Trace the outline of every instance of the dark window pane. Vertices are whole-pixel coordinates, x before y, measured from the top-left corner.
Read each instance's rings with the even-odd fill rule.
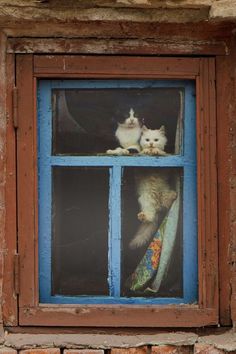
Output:
[[[123,123],[129,116],[129,111],[133,108],[135,117],[139,119],[140,125],[145,124],[148,129],[158,129],[163,125],[165,126],[167,141],[165,151],[172,154],[180,153],[182,144],[182,120],[179,119],[180,115],[183,89],[179,88],[121,88],[114,89],[53,89],[53,154],[71,154],[86,155],[106,154],[107,150],[115,149],[120,145],[115,135],[119,123]],[[177,139],[180,147],[175,147]],[[178,140],[175,135],[179,135]]]
[[[109,295],[107,280],[108,270],[108,205],[109,183],[109,170],[104,168],[85,168],[55,167],[53,170],[53,193],[52,216],[52,295]]]
[[[122,295],[127,296],[158,297],[179,297],[183,296],[183,278],[182,280],[183,261],[182,248],[183,250],[182,217],[182,170],[178,168],[125,168],[123,177],[122,200]]]

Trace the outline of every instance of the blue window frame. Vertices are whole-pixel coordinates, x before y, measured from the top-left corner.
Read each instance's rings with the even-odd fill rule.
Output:
[[[197,302],[198,285],[197,281],[198,275],[197,268],[197,203],[196,180],[196,131],[195,82],[190,80],[47,80],[39,80],[38,89],[38,161],[39,201],[39,279],[40,303],[83,304],[176,304]],[[52,97],[55,90],[79,90],[84,89],[107,90],[138,89],[144,91],[148,89],[158,90],[156,89],[176,88],[183,91],[183,137],[180,151],[176,154],[171,154],[163,157],[134,155],[130,156],[107,156],[106,154],[90,155],[83,154],[79,155],[70,153],[54,154],[53,115],[54,105]],[[125,296],[121,289],[122,267],[122,187],[125,171],[138,168],[168,169],[173,169],[181,172],[183,176],[182,190],[182,203],[183,207],[182,218],[183,222],[182,241],[182,296]],[[53,213],[53,174],[56,168],[81,169],[81,170],[104,169],[109,175],[109,187],[107,204],[109,208],[107,274],[108,293],[104,295],[89,295],[83,294],[70,296],[53,293],[52,287],[53,281],[53,251],[52,247],[53,229],[52,223]]]

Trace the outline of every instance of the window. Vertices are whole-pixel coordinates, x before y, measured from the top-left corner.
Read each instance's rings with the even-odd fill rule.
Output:
[[[19,241],[21,266],[20,319],[21,324],[73,325],[136,326],[193,326],[217,323],[217,299],[216,218],[215,163],[214,159],[215,143],[214,89],[211,85],[214,76],[212,59],[178,59],[121,57],[37,56],[19,56],[17,70],[17,82],[19,90],[19,110],[23,118],[18,134],[19,194]],[[132,141],[124,142],[126,129],[132,129]],[[131,127],[124,126],[124,120],[131,119]]]
[[[167,80],[60,80],[54,81],[40,80],[38,93],[39,171],[39,244],[40,274],[40,302],[58,303],[190,303],[197,302],[197,259],[196,190],[195,85],[193,81]],[[145,212],[157,212],[155,222],[139,221],[141,208]],[[132,139],[129,150],[121,149],[115,131],[121,133],[121,139]],[[117,130],[126,119],[134,119],[135,115],[140,117],[137,126],[123,127]],[[164,157],[148,146],[165,144]],[[148,205],[138,205],[138,197],[150,199]],[[165,194],[167,206],[162,200],[162,193]],[[137,191],[147,185],[146,191]],[[165,131],[161,132],[160,127],[165,127]],[[157,193],[152,199],[152,192]],[[148,235],[150,227],[152,234]]]

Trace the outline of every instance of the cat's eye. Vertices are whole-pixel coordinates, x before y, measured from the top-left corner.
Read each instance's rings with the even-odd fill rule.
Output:
[[[151,141],[149,140],[151,139],[146,139],[147,142]]]
[[[154,139],[155,142],[159,141],[159,139]]]

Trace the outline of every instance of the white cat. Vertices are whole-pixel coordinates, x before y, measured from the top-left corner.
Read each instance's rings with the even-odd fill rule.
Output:
[[[149,129],[144,125],[142,128],[142,133],[140,141],[141,150],[141,154],[148,155],[157,155],[164,156],[168,154],[164,151],[167,142],[167,138],[165,134],[165,127],[161,125],[160,129],[156,129],[156,130]]]
[[[134,110],[131,108],[129,112],[129,117],[122,123],[118,123],[118,126],[115,135],[118,140],[121,147],[119,147],[113,150],[107,150],[106,152],[107,154],[116,155],[126,155],[130,154],[130,151],[133,150],[136,152],[140,152],[140,147],[139,142],[142,130],[139,122],[138,118],[134,116]]]
[[[158,172],[146,173],[141,174],[136,177],[136,181],[138,200],[140,207],[140,211],[137,216],[142,223],[139,227],[135,235],[130,244],[130,248],[137,248],[142,246],[147,243],[157,230],[159,219],[159,213],[164,210],[168,210],[177,196],[177,194],[171,187],[169,183],[167,174],[165,170],[162,171],[158,170]]]

